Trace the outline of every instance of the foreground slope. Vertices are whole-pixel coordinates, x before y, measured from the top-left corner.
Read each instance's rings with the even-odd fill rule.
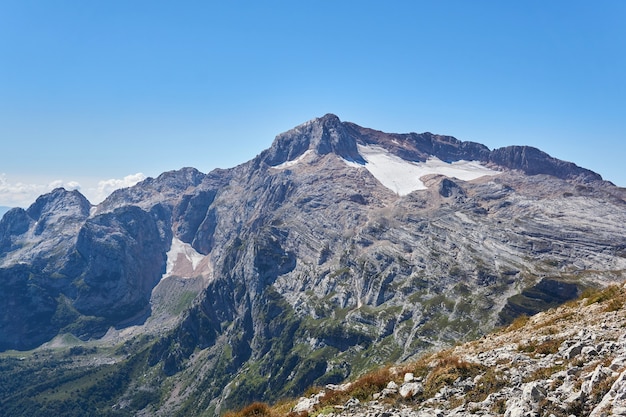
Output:
[[[453,348],[428,354],[411,363],[379,369],[344,385],[330,385],[298,400],[285,402],[273,407],[257,403],[229,416],[249,415],[282,416],[290,413],[294,416],[321,415],[340,417],[358,417],[388,415],[414,417],[447,416],[577,416],[623,415],[626,410],[626,336],[626,289],[621,286],[612,286],[600,292],[589,292],[581,299],[533,316],[520,318],[507,328]]]
[[[342,121],[328,114],[279,135],[269,149],[240,167],[203,174],[191,168],[170,172],[115,193],[95,208],[77,193],[57,189],[27,210],[14,209],[0,221],[0,276],[7,291],[0,294],[4,308],[0,323],[0,348],[29,349],[64,333],[109,344],[146,334],[112,359],[126,367],[129,359],[134,365],[124,389],[104,401],[120,413],[143,412],[154,415],[212,415],[249,402],[298,395],[308,386],[340,382],[377,364],[408,360],[429,349],[476,337],[521,314],[532,314],[576,297],[582,288],[626,279],[626,193],[590,171],[555,159],[531,147],[508,147],[492,151],[479,144],[431,134],[387,134]],[[138,391],[152,393],[147,403],[130,401]]]

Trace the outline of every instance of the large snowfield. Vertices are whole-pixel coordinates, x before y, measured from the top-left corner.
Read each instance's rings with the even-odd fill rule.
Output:
[[[402,197],[416,190],[422,190],[427,188],[420,178],[427,175],[436,174],[467,181],[488,175],[499,175],[498,171],[487,168],[477,161],[467,161],[463,160],[450,163],[445,162],[435,157],[431,157],[425,162],[417,162],[407,161],[378,146],[366,146],[358,145],[359,152],[366,162],[364,165],[351,161],[344,161],[349,165],[354,167],[365,168],[382,184]]]
[[[494,176],[500,173],[483,165],[478,161],[470,161],[462,160],[449,163],[434,157],[429,158],[426,162],[415,162],[402,159],[379,146],[368,146],[358,145],[358,151],[365,161],[365,164],[344,159],[347,165],[360,169],[365,168],[383,185],[401,196],[406,195],[414,191],[428,189],[420,178],[427,175],[435,174],[467,181],[473,180],[483,176]],[[284,169],[292,167],[302,162],[312,151],[308,150],[295,159],[273,166],[276,169]]]

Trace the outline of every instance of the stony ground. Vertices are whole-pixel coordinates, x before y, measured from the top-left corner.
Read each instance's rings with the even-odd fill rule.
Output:
[[[526,319],[519,319],[508,328],[469,343],[426,357],[414,364],[381,370],[366,376],[360,381],[342,386],[328,386],[308,397],[302,397],[291,410],[293,414],[325,415],[338,417],[451,416],[595,416],[626,415],[626,288],[615,286],[577,301]]]

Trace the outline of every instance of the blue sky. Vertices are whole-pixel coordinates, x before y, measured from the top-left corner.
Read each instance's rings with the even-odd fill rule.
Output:
[[[152,0],[62,1],[0,0],[0,206],[27,205],[54,186],[78,187],[94,202],[112,189],[169,170],[191,165],[206,173],[216,167],[227,168],[246,161],[271,145],[274,136],[314,117],[334,112],[343,120],[389,132],[433,132],[478,142],[493,148],[509,145],[530,145],[593,170],[620,186],[626,186],[626,39],[626,1],[576,1],[366,1],[166,1]]]

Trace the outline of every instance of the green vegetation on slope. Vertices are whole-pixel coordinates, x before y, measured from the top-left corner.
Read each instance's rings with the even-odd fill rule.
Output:
[[[146,366],[147,351],[145,349],[125,358],[115,355],[115,363],[99,363],[97,358],[107,354],[96,349],[76,346],[68,349],[49,350],[27,353],[20,356],[5,354],[0,357],[0,415],[19,417],[48,416],[58,415],[69,416],[132,416],[137,411],[149,404],[158,404],[161,394],[158,388],[151,390],[137,390],[120,403],[133,381],[139,379]]]

